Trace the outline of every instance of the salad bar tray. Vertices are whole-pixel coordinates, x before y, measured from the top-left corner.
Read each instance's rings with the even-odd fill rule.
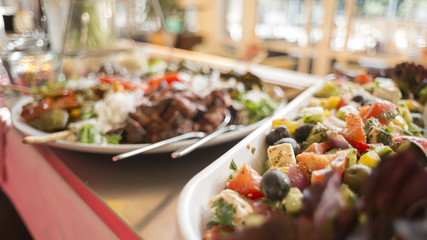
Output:
[[[251,166],[257,171],[261,172],[264,162],[267,160],[265,152],[267,147],[263,136],[269,132],[271,128],[271,121],[267,121],[261,126],[227,152],[222,156],[200,172],[189,181],[181,193],[177,210],[179,229],[183,239],[201,239],[203,234],[206,230],[206,226],[210,213],[208,206],[209,200],[223,189],[231,172],[229,166],[232,159],[239,167],[245,163]],[[308,104],[313,94],[323,86],[324,81],[319,81],[303,92],[273,117],[282,116],[289,118],[296,117],[300,108]]]
[[[406,76],[406,82],[421,82],[427,78],[427,72],[423,67],[408,63],[403,63],[380,73],[362,73],[352,76],[341,73],[332,74],[310,87],[277,113],[268,121],[191,179],[182,190],[178,203],[177,214],[179,229],[183,239],[253,239],[287,236],[291,239],[345,239],[355,237],[365,239],[390,239],[395,236],[405,239],[424,239],[427,235],[426,229],[415,229],[412,221],[424,221],[426,217],[422,213],[426,208],[427,192],[423,186],[427,180],[427,141],[423,135],[425,126],[423,117],[425,98],[424,90],[425,84],[412,89],[403,87],[401,79]]]

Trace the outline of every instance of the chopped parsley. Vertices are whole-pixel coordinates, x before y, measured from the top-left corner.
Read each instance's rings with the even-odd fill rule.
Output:
[[[385,128],[379,129],[377,136],[377,142],[382,143],[387,146],[389,146],[394,147],[395,143],[394,143],[392,134],[391,133],[387,128],[388,127],[383,127]]]
[[[102,143],[119,144],[121,140],[121,135],[117,134],[102,134],[97,131],[94,127],[94,126],[89,124],[82,127],[77,134],[78,141],[81,143]]]
[[[389,110],[387,111],[386,111],[377,116],[378,119],[388,121],[393,120],[397,115],[397,111],[393,110]]]
[[[423,128],[420,127],[415,124],[409,123],[408,124],[408,128],[407,132],[411,133],[406,135],[420,136],[423,136],[424,132]]]
[[[96,117],[97,115],[93,112],[85,109],[81,109],[80,112],[80,120],[85,120]]]
[[[211,228],[214,226],[219,225],[225,226],[230,228],[234,228],[232,222],[236,211],[233,205],[229,203],[228,203],[222,198],[220,198],[212,203],[212,208],[215,208],[215,211],[213,215],[209,218],[208,223],[208,227]]]
[[[250,92],[242,92],[234,99],[244,104],[245,105],[245,109],[249,111],[249,120],[248,124],[254,123],[272,115],[278,107],[278,103],[277,103],[268,95],[264,94],[260,100],[256,102],[251,100],[250,97]]]
[[[230,162],[229,169],[230,169],[234,171],[237,171],[238,169],[238,168],[235,162],[234,163],[234,159],[232,159],[231,164]]]
[[[381,125],[377,119],[373,117],[370,117],[365,123],[364,131],[367,137],[367,141],[369,142],[374,136],[370,135],[371,131],[374,129],[379,129]]]

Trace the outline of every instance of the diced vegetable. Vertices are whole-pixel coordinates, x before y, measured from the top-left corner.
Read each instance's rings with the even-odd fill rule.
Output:
[[[355,106],[351,105],[347,105],[342,107],[341,107],[336,114],[336,117],[342,120],[345,120],[346,116],[351,113],[353,114],[357,114],[358,116],[359,112],[358,110]]]
[[[263,195],[260,189],[260,185],[262,177],[253,169],[245,163],[242,167],[236,171],[236,176],[230,181],[228,185],[228,189],[234,190],[240,194],[247,197],[251,199],[256,199],[262,197]]]
[[[358,150],[359,154],[363,154],[365,151],[370,149],[370,146],[364,142],[363,141],[351,140],[353,139],[346,138],[347,142],[354,148]]]
[[[351,113],[349,113],[345,118],[347,125],[345,130],[344,133],[345,138],[348,139],[356,141],[366,142],[366,135],[364,131],[364,127],[365,127],[362,119],[359,115]]]
[[[322,154],[324,153],[332,147],[331,143],[328,141],[324,141],[326,142],[318,143],[314,143],[309,146],[304,152],[310,152],[318,154]]]
[[[377,152],[375,150],[371,150],[361,156],[358,163],[365,165],[369,167],[373,168],[377,166],[381,159]]]
[[[368,74],[362,73],[357,75],[356,76],[354,80],[354,81],[359,84],[362,85],[373,82],[372,76],[371,78]]]
[[[327,140],[327,137],[326,133],[328,130],[322,123],[318,122],[315,126],[310,132],[305,142],[304,142],[307,147],[313,143],[316,143],[323,142]]]
[[[303,120],[304,123],[313,123],[315,124],[324,120],[325,116],[324,109],[321,107],[307,107],[302,110]]]
[[[289,167],[288,174],[287,174],[291,181],[291,187],[295,187],[301,190],[302,191],[307,187],[309,183],[309,179],[307,179],[305,175],[300,171],[297,165],[293,165]]]
[[[381,123],[387,123],[393,119],[395,115],[393,117],[393,113],[397,114],[397,110],[396,106],[392,103],[388,101],[384,100],[377,100],[372,103],[370,108],[369,109],[363,117],[364,122],[368,120],[369,118],[373,117],[378,118],[380,115],[381,119],[379,119]]]
[[[291,134],[295,134],[294,133],[296,129],[300,124],[299,122],[288,120],[290,119],[274,119],[272,125],[273,128],[278,126],[283,125],[287,127],[291,133]]]
[[[351,167],[356,164],[358,159],[357,160],[357,155],[358,153],[356,149],[352,148],[351,148],[347,150],[348,152],[348,161],[347,168]]]
[[[292,187],[286,197],[283,199],[282,204],[284,205],[287,212],[294,216],[298,215],[301,209],[302,205],[303,195],[299,188]]]
[[[393,138],[393,141],[397,143],[401,143],[405,141],[413,141],[419,143],[423,148],[427,150],[427,139],[422,137],[412,136],[397,136]]]
[[[314,94],[315,97],[319,97],[324,98],[332,96],[335,96],[339,94],[339,90],[337,86],[330,82],[327,82],[319,91]]]
[[[303,152],[297,156],[297,161],[300,167],[300,171],[308,178],[306,179],[310,179],[310,176],[313,171],[323,169],[327,167],[331,161],[335,158],[335,154],[329,155],[312,153],[310,152]]]
[[[332,147],[339,148],[348,148],[349,146],[348,142],[345,139],[345,138],[336,131],[328,130],[326,134],[327,134],[327,139],[329,143],[330,143]]]

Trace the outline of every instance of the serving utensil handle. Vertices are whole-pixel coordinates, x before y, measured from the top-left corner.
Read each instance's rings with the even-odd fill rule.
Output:
[[[210,134],[191,145],[186,147],[181,148],[173,152],[171,155],[172,158],[178,158],[186,155],[190,153],[207,142],[218,136],[223,133],[230,130],[230,128],[228,127],[222,127],[211,133]]]
[[[170,144],[176,142],[187,139],[194,138],[200,138],[206,135],[205,133],[201,132],[191,132],[183,134],[161,141],[149,145],[135,150],[120,154],[112,157],[112,160],[115,161],[121,160],[141,153]]]

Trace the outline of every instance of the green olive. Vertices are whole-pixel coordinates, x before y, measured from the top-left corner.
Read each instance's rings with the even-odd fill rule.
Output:
[[[48,132],[53,132],[53,131],[65,129],[67,123],[69,118],[69,115],[67,111],[60,109],[53,109],[43,114],[38,118],[29,122],[30,125],[40,130]]]
[[[366,178],[372,173],[372,169],[369,167],[365,165],[361,164],[356,164],[352,166],[346,169],[345,169],[343,177],[343,182],[348,185],[350,189],[354,192],[358,194],[362,193],[361,192],[362,185]]]

